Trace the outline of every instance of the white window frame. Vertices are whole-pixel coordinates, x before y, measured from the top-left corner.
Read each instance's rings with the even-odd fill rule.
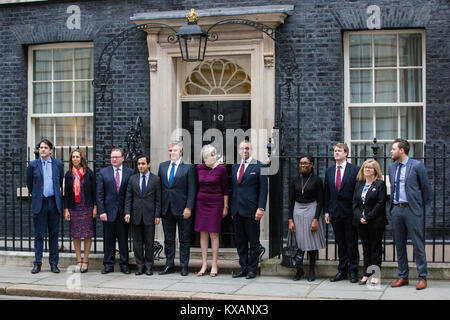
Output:
[[[421,29],[409,29],[405,30],[387,30],[365,31],[350,31],[344,33],[344,110],[345,114],[344,121],[344,138],[349,147],[350,151],[352,150],[352,143],[370,143],[373,141],[367,140],[351,140],[351,107],[372,107],[373,113],[372,119],[373,123],[373,137],[376,137],[376,126],[375,107],[398,107],[397,126],[397,137],[400,137],[401,131],[401,126],[400,107],[422,107],[423,131],[422,135],[423,139],[407,139],[411,143],[423,143],[425,146],[426,138],[426,47],[425,30]],[[399,71],[402,69],[413,69],[410,67],[401,67],[399,64],[399,56],[398,35],[397,38],[397,64],[395,68],[397,71],[397,102],[381,103],[350,103],[350,67],[349,35],[361,35],[368,34],[372,35],[381,34],[407,34],[409,33],[420,33],[422,37],[422,66],[415,69],[422,69],[422,102],[400,102],[400,92],[399,88],[400,78]],[[372,72],[372,88],[373,100],[375,97],[375,72]],[[377,70],[374,66],[374,45],[372,36],[372,66],[366,69]],[[393,140],[377,139],[377,143],[392,143]],[[393,69],[391,67],[386,69]]]
[[[44,114],[46,113],[37,114],[33,112],[34,97],[33,92],[34,88],[33,83],[40,81],[33,81],[33,59],[35,50],[61,49],[84,48],[93,48],[94,44],[91,42],[73,42],[71,43],[58,43],[29,46],[28,51],[28,105],[27,128],[27,143],[30,154],[30,159],[35,148],[35,144],[37,143],[35,135],[35,129],[32,123],[33,118],[51,118],[84,117],[94,119],[94,112],[84,113],[60,113]],[[75,135],[75,146],[57,146],[58,147],[85,147],[84,145],[76,144],[76,132]],[[92,81],[93,78],[89,79],[78,79],[75,81]],[[60,81],[58,80],[53,80],[53,68],[52,70],[52,83]],[[52,84],[52,109],[53,111],[53,86]],[[55,127],[54,125],[53,137],[56,137]],[[92,139],[94,139],[95,132],[93,127],[92,129],[93,135]],[[51,142],[56,146],[56,142],[55,140]],[[53,156],[56,156],[56,150],[54,150]],[[73,91],[73,102],[74,100],[75,91]],[[91,148],[94,147],[90,145],[87,147]],[[74,78],[70,81],[75,82]],[[52,60],[52,69],[53,67],[53,58]],[[91,73],[95,73],[93,69]],[[66,80],[60,80],[62,81],[68,81]]]

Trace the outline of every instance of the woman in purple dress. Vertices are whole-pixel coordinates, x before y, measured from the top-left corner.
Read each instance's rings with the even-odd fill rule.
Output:
[[[88,259],[92,241],[91,239],[94,235],[94,220],[97,214],[96,198],[95,193],[95,178],[94,174],[88,167],[88,163],[84,151],[79,148],[71,152],[69,159],[69,170],[65,175],[64,202],[64,215],[66,220],[70,222],[70,234],[73,239],[74,246],[77,259],[77,266],[75,270],[83,273],[88,271]],[[81,239],[84,238],[84,256],[82,261],[81,257]]]
[[[197,165],[198,187],[198,191],[196,199],[196,210],[194,231],[201,233],[200,240],[202,255],[202,267],[197,276],[203,276],[208,268],[207,259],[209,240],[211,237],[212,257],[212,264],[210,276],[215,277],[218,273],[217,261],[219,246],[219,236],[222,218],[226,217],[228,210],[228,178],[227,171],[224,165],[218,164],[216,156],[216,149],[211,145],[205,145],[201,152],[204,163]]]

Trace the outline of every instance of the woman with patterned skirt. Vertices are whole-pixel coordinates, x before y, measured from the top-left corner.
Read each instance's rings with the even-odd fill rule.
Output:
[[[73,239],[74,246],[77,259],[77,266],[74,272],[79,272],[84,273],[88,271],[88,260],[94,232],[94,220],[97,214],[96,198],[95,191],[96,190],[94,173],[88,167],[87,157],[82,149],[77,149],[71,152],[69,159],[69,170],[65,175],[64,206],[64,216],[67,221],[70,221],[70,234]],[[81,257],[81,239],[84,239],[84,253],[83,260]]]

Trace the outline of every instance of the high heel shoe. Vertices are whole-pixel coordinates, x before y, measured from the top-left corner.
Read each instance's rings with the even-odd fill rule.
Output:
[[[218,269],[217,272],[213,273],[215,272],[211,272],[210,275],[212,277],[216,277],[218,274]]]
[[[197,274],[198,277],[201,277],[205,275],[207,271],[207,267],[205,270],[206,271],[201,272],[200,270]]]
[[[77,261],[77,264],[74,270],[73,269],[73,273],[76,273],[81,271],[82,263],[84,262],[80,261]],[[80,264],[81,264],[81,266],[77,266]]]
[[[86,268],[82,268],[80,269],[80,273],[84,273],[88,272],[88,261],[84,262],[83,260],[82,265],[85,264],[86,264]]]
[[[359,285],[366,285],[369,278],[368,277],[364,277],[359,281]]]

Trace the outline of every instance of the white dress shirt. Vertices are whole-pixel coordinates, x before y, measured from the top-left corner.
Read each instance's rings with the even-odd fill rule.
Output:
[[[174,178],[176,175],[176,173],[180,163],[181,163],[182,159],[182,157],[181,157],[175,162]],[[169,182],[171,167],[172,169],[172,165],[174,162],[170,161],[172,162],[169,165],[168,171],[167,174],[167,178]]]
[[[113,166],[114,172],[114,181],[115,179],[117,170],[119,170],[120,184],[118,185],[121,185],[123,172],[123,165],[122,165],[118,168],[117,168]]]
[[[244,174],[245,172],[245,171],[250,163],[252,162],[252,157],[250,157],[246,160],[245,161]],[[237,178],[239,181],[239,175],[240,169],[244,160],[242,160],[237,172]]]

